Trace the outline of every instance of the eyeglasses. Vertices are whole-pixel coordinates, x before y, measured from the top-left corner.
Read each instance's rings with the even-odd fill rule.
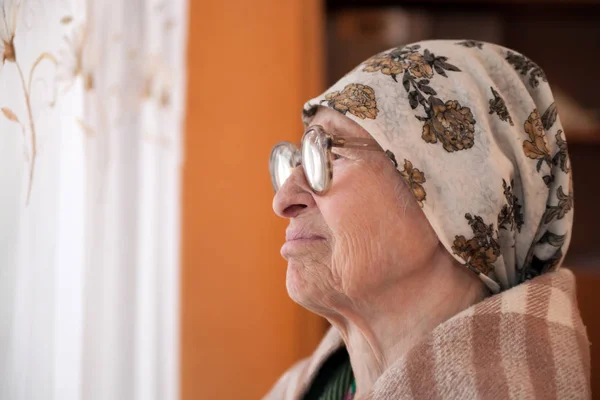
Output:
[[[336,136],[326,133],[321,125],[313,125],[306,130],[301,141],[301,149],[289,142],[281,142],[275,145],[271,152],[269,166],[273,187],[276,193],[292,173],[295,168],[301,165],[308,183],[313,191],[318,194],[323,194],[330,188],[333,175],[332,165],[334,157],[331,151],[332,147],[361,149],[375,151],[384,151],[374,139]]]

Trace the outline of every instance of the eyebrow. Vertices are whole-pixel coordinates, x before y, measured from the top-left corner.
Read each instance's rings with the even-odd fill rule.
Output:
[[[346,126],[351,127],[355,129],[364,129],[360,125],[354,126],[355,122],[351,120],[342,122],[339,121],[338,111],[335,111],[335,114],[326,115],[323,121],[317,124],[323,126],[327,132],[335,136],[338,136],[350,138],[362,138],[363,136],[358,131],[351,133],[351,130],[345,128]],[[314,121],[316,117],[320,114],[321,108],[319,107],[306,126],[305,129],[313,125],[315,125]],[[367,137],[372,138],[370,134],[369,135],[367,131]],[[343,118],[348,118],[344,116]]]
[[[329,133],[335,136],[344,136],[344,135],[340,130],[336,124],[332,121],[330,119],[327,130],[329,131]]]
[[[345,137],[349,139],[367,139],[365,138],[374,139],[364,128],[357,124],[353,121],[351,121],[346,124],[340,125],[332,121],[331,128],[331,132],[329,132],[335,136]],[[363,129],[367,134],[365,137],[362,133]],[[351,129],[345,129],[349,127]]]
[[[345,128],[338,122],[336,122],[334,118],[330,118],[326,120],[327,124],[326,131],[335,136],[350,137],[356,137],[356,135],[350,134],[347,129],[343,129]]]

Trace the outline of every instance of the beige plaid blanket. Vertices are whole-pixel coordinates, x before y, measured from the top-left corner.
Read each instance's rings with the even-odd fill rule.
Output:
[[[574,275],[567,268],[546,274],[491,297],[455,316],[437,327],[405,356],[397,361],[379,378],[367,399],[546,399],[590,399],[590,359],[588,338],[577,307]],[[279,381],[265,399],[301,399],[325,359],[343,344],[337,330],[331,329],[311,357],[296,364]]]

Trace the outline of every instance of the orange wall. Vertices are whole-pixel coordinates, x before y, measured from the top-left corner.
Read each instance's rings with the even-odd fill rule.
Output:
[[[285,290],[285,263],[279,255],[286,222],[275,217],[271,208],[273,194],[268,173],[268,157],[272,145],[279,140],[298,140],[301,135],[300,113],[303,102],[322,90],[323,11],[320,0],[255,0],[205,1],[191,0],[190,5],[190,31],[188,55],[188,108],[183,185],[183,209],[181,394],[183,400],[212,399],[256,399],[261,397],[287,367],[313,349],[323,332],[324,323],[290,301]]]

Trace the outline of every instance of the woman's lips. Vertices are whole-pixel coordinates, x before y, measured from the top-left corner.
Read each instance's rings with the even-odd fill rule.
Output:
[[[287,229],[286,232],[286,242],[298,241],[307,240],[324,240],[325,238],[321,235],[302,229],[297,229],[291,230]]]
[[[280,252],[283,257],[287,258],[286,256],[291,254],[295,252],[301,251],[306,248],[310,246],[326,240],[323,236],[317,234],[299,230],[287,230],[286,233],[286,241],[283,245]]]

